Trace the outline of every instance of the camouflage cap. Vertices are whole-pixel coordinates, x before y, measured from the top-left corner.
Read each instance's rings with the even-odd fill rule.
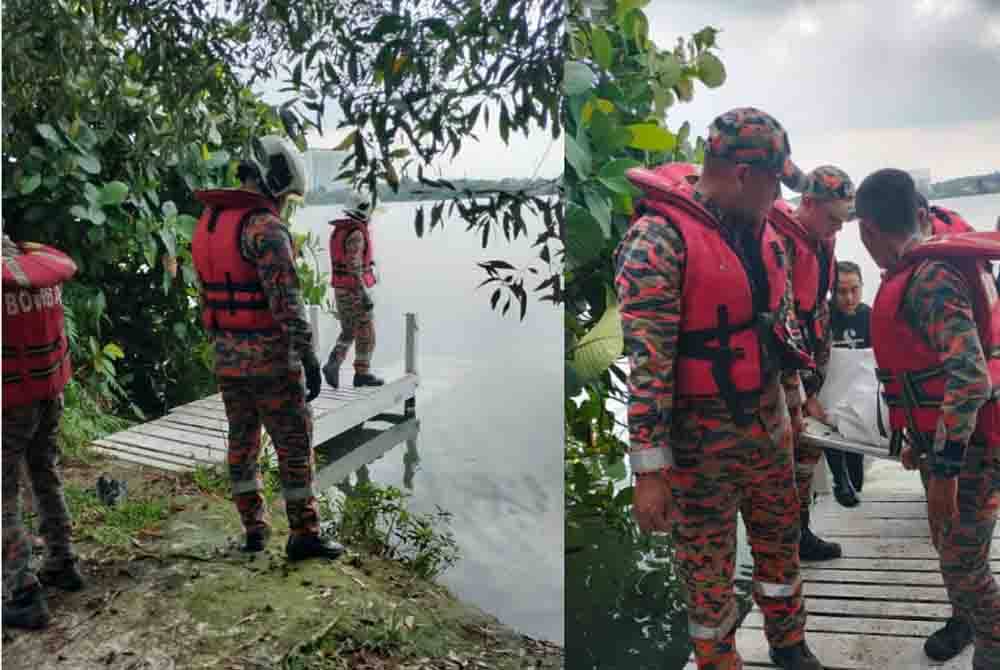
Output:
[[[718,117],[710,125],[706,153],[715,157],[772,171],[790,188],[800,193],[808,181],[805,175],[790,159],[791,150],[787,134],[779,122],[767,113],[752,107],[732,109]]]
[[[803,195],[822,201],[837,201],[834,213],[840,218],[845,221],[855,218],[854,203],[855,188],[850,178],[843,170],[831,165],[826,165],[815,168],[808,174]]]

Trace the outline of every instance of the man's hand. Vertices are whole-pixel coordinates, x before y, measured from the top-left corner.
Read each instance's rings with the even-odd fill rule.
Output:
[[[318,359],[312,351],[302,361],[304,370],[307,390],[306,403],[311,402],[319,395],[322,384],[322,378]]]
[[[811,396],[806,401],[804,406],[806,415],[814,418],[828,425],[828,418],[823,407],[816,396]]]
[[[662,473],[646,474],[637,477],[633,495],[633,504],[632,513],[641,530],[645,532],[668,531],[670,527],[669,518],[672,502],[672,496],[668,476]]]
[[[369,292],[363,290],[362,295],[362,306],[365,311],[371,311],[374,307],[374,302]]]
[[[941,477],[931,474],[928,484],[928,508],[930,514],[939,524],[944,521],[953,519],[958,516],[957,494],[958,488],[958,477]]]

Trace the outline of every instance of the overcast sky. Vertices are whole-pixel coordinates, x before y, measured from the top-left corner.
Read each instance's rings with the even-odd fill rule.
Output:
[[[720,56],[729,72],[726,84],[712,91],[698,84],[693,102],[671,107],[668,125],[674,129],[687,119],[701,135],[716,115],[735,106],[756,106],[774,115],[788,130],[794,159],[805,171],[827,162],[840,166],[858,182],[879,167],[931,168],[933,181],[1000,169],[1000,0],[893,0],[833,2],[702,0],[654,0],[647,8],[652,36],[661,47],[671,47],[679,35],[688,35],[709,24],[719,29]]]

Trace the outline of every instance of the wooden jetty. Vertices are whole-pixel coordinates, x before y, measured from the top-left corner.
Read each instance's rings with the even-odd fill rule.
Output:
[[[355,439],[350,450],[339,449],[336,457],[317,473],[317,484],[328,486],[342,479],[362,465],[370,462],[401,442],[415,439],[419,426],[415,413],[415,395],[420,383],[417,365],[417,320],[415,314],[406,314],[406,334],[405,375],[380,387],[342,387],[336,390],[325,386],[311,404],[314,426],[313,444],[318,446],[352,432],[367,421],[388,424],[387,429],[363,432],[367,439],[360,444]],[[200,466],[217,466],[225,463],[228,425],[221,395],[217,394],[174,408],[162,417],[107,436],[91,443],[95,451],[118,459],[170,471],[188,471]],[[318,307],[310,310],[318,347]]]
[[[907,473],[883,451],[878,461],[870,464],[859,506],[850,510],[839,506],[831,496],[823,496],[813,509],[812,527],[819,536],[842,544],[843,558],[819,563],[804,562],[801,570],[808,613],[806,629],[810,647],[828,670],[911,670],[926,669],[955,670],[971,668],[972,646],[947,663],[932,662],[922,651],[926,636],[944,625],[952,610],[940,575],[937,555],[930,541],[925,498],[916,472]],[[737,633],[737,646],[747,668],[771,668],[761,612],[754,606]],[[1000,544],[996,530],[990,558],[995,573],[1000,566]],[[739,566],[739,578],[749,580],[752,574],[750,559]],[[695,670],[693,660],[684,669]]]

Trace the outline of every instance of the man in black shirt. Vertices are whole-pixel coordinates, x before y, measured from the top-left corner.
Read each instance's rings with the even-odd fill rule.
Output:
[[[837,266],[837,285],[831,305],[831,327],[834,347],[858,349],[871,348],[870,333],[870,322],[871,308],[861,301],[863,283],[860,266],[850,261],[838,261]],[[864,474],[864,455],[830,449],[826,449],[826,458],[834,478],[834,495],[838,502],[845,507],[854,507],[860,503],[857,493],[862,490]]]

